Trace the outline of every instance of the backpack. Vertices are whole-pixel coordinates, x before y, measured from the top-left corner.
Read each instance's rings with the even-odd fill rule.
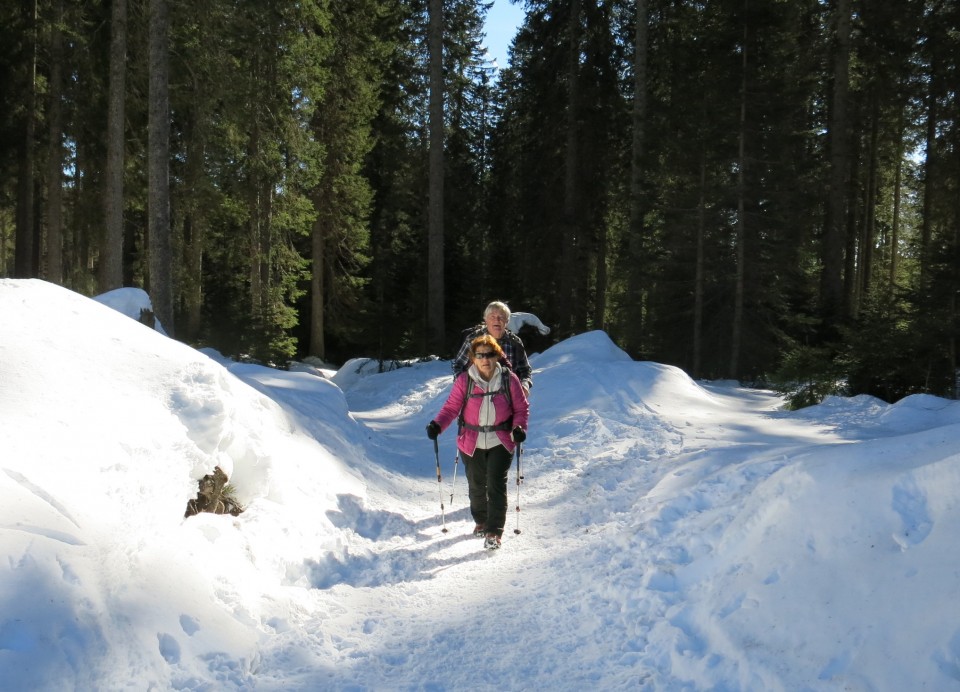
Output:
[[[512,416],[500,424],[483,426],[468,424],[464,421],[464,411],[470,398],[492,396],[503,393],[507,400],[509,407],[512,413],[512,394],[510,388],[510,379],[511,369],[501,363],[501,390],[489,391],[479,394],[474,393],[473,378],[464,370],[467,380],[467,393],[458,416],[458,436],[464,428],[481,432],[508,431],[512,430]]]
[[[481,323],[476,325],[463,329],[461,333],[461,343],[469,337],[471,339],[482,334],[485,327],[485,323]]]

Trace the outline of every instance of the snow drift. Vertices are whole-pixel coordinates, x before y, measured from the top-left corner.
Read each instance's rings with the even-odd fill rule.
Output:
[[[452,381],[449,361],[427,361],[379,373],[358,366],[333,378],[238,364],[175,342],[127,317],[130,295],[113,296],[117,310],[41,281],[0,280],[0,662],[0,678],[9,689],[412,689],[867,690],[950,689],[960,686],[959,551],[954,538],[960,526],[960,405],[924,395],[889,405],[871,397],[834,398],[802,412],[783,412],[777,395],[721,383],[694,382],[675,367],[632,361],[600,331],[571,338],[534,357],[531,434],[522,459],[523,483],[510,471],[511,509],[503,549],[490,555],[471,536],[463,472],[449,433],[440,438],[441,484],[424,427],[441,405]],[[182,514],[199,478],[219,464],[248,509],[238,517]]]

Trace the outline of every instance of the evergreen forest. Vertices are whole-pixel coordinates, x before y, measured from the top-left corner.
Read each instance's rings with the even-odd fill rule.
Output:
[[[491,62],[482,47],[488,2],[473,0],[15,0],[0,9],[0,277],[40,278],[91,296],[124,286],[143,287],[166,331],[180,341],[282,366],[294,359],[450,357],[491,299],[536,315],[553,329],[548,337],[526,336],[531,353],[576,333],[601,329],[633,357],[679,366],[694,377],[779,386],[800,406],[832,393],[870,394],[892,402],[915,392],[957,397],[960,309],[960,2],[938,0],[515,0],[526,11],[505,66]]]

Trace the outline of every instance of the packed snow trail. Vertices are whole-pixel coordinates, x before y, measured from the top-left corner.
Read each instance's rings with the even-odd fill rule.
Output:
[[[444,488],[438,489],[433,448],[423,429],[450,391],[450,363],[435,360],[372,376],[350,362],[329,378],[233,362],[177,343],[100,304],[42,281],[0,281],[0,469],[0,678],[9,689],[464,690],[614,689],[649,690],[942,690],[960,688],[960,403],[918,395],[892,405],[867,397],[835,398],[800,412],[782,412],[776,395],[720,383],[695,383],[674,367],[632,361],[601,332],[578,335],[536,356],[530,435],[525,446],[519,536],[510,511],[502,549],[489,552],[472,536],[462,469],[452,490],[453,432],[440,438]],[[228,469],[246,511],[238,517],[182,514],[199,478],[217,465]],[[125,288],[116,305],[130,305],[135,318],[143,293]],[[445,509],[447,533],[441,533],[440,501]]]
[[[679,525],[700,514],[716,535],[737,509],[726,504],[781,468],[790,450],[835,440],[825,427],[776,418],[780,400],[771,394],[724,387],[699,388],[673,367],[634,363],[611,345],[604,334],[594,333],[559,346],[534,361],[539,375],[532,399],[534,416],[524,458],[524,482],[521,488],[521,535],[512,532],[517,516],[509,516],[502,549],[491,555],[472,534],[462,474],[458,505],[446,506],[448,533],[442,534],[432,450],[423,430],[446,396],[450,379],[447,362],[422,365],[428,384],[407,391],[408,373],[383,373],[356,383],[346,391],[351,413],[391,450],[423,449],[422,459],[386,463],[418,471],[423,478],[416,522],[355,517],[357,524],[383,526],[382,534],[366,531],[366,549],[348,564],[323,565],[320,599],[343,607],[346,618],[366,623],[362,631],[334,645],[321,672],[304,672],[302,686],[328,688],[356,685],[360,688],[519,689],[536,680],[534,687],[569,689],[588,687],[670,689],[677,683],[672,659],[650,654],[649,633],[668,628],[664,636],[693,638],[692,627],[671,615],[684,598],[675,573],[698,557],[689,546],[709,555],[708,534],[681,529],[681,543],[672,544]],[[446,503],[455,452],[452,433],[441,437]],[[777,680],[761,668],[749,674],[765,686]],[[472,653],[474,645],[496,657],[492,667]],[[514,466],[507,481],[514,500],[516,470]],[[676,420],[657,411],[687,410]],[[742,664],[736,656],[725,664],[733,670]],[[344,574],[343,581],[331,582],[329,574]],[[392,611],[413,614],[402,618],[389,617]],[[556,657],[571,659],[568,665],[557,665]],[[652,534],[665,543],[650,546]],[[558,368],[563,377],[549,377]]]

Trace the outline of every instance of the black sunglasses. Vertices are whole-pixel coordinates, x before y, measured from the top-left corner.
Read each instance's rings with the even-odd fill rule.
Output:
[[[484,359],[491,359],[497,357],[496,352],[492,351],[487,352],[475,352],[474,355],[475,358]]]

